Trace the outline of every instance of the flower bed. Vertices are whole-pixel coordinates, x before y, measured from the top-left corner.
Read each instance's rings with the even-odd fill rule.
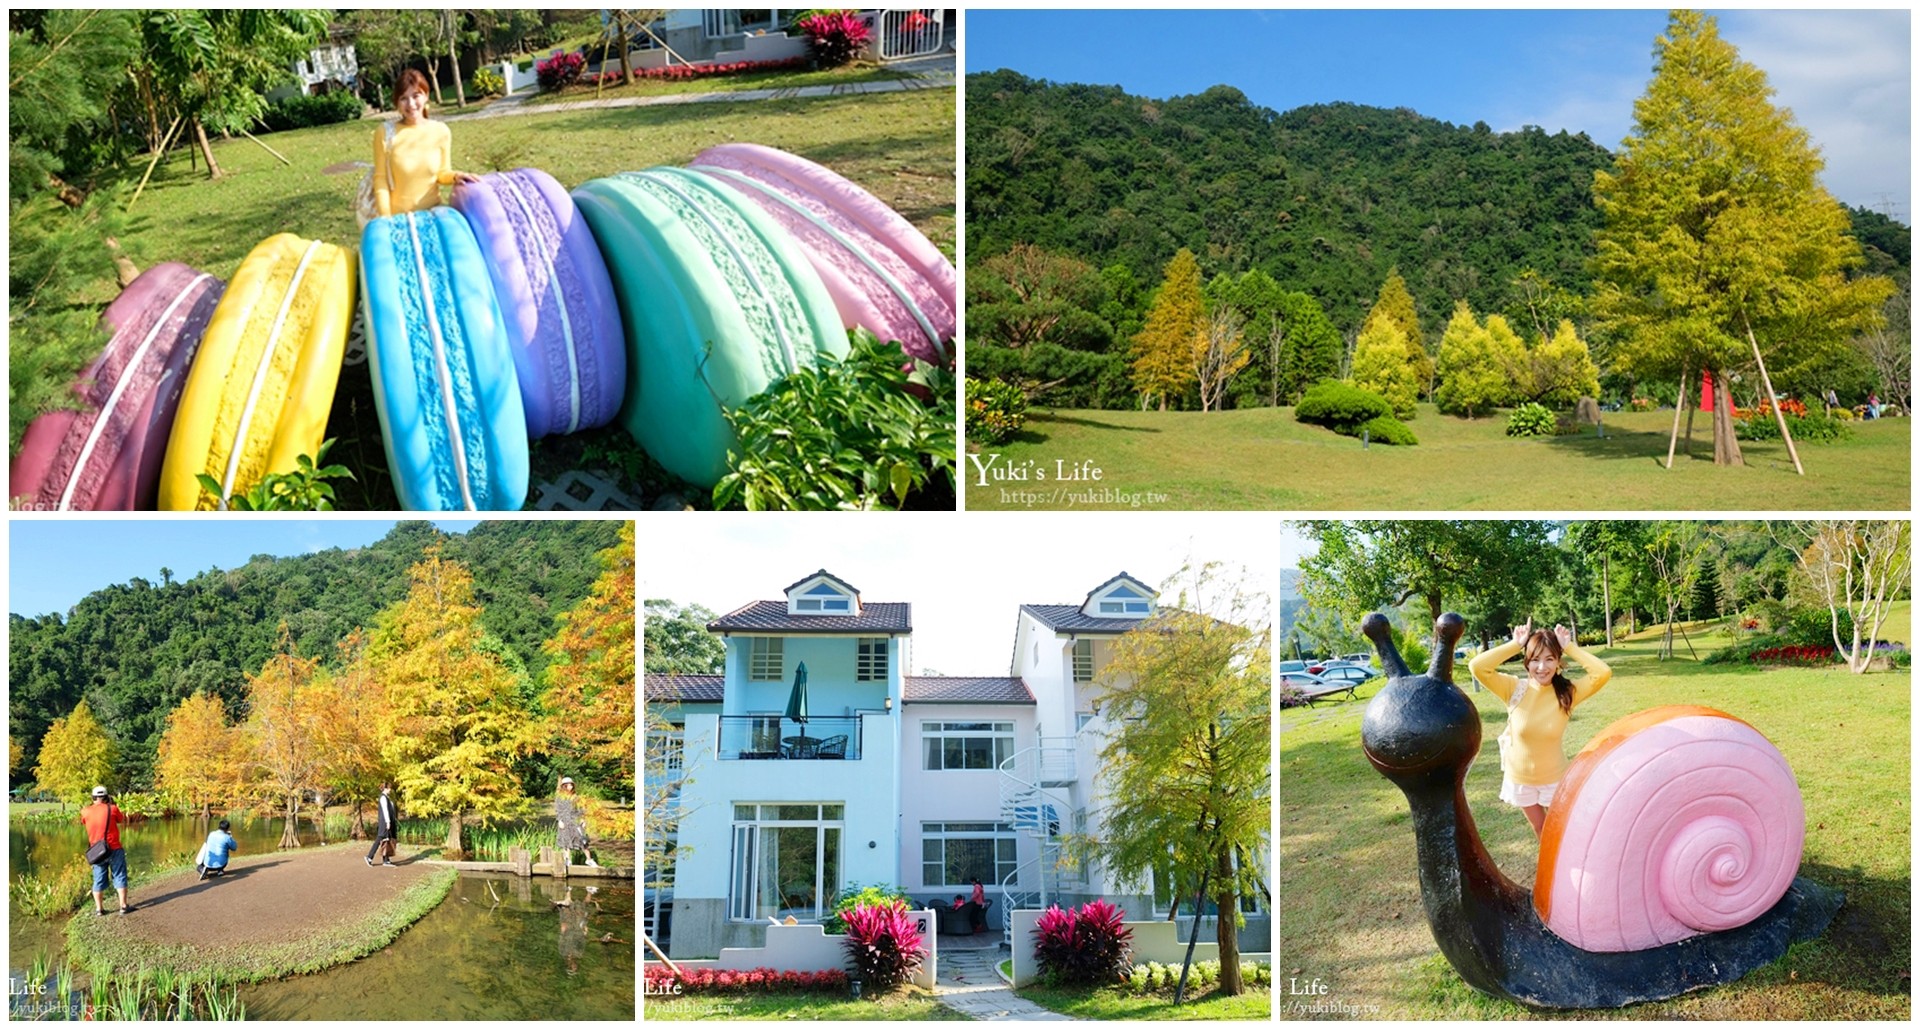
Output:
[[[646,996],[653,997],[686,994],[730,994],[827,991],[844,992],[848,990],[848,974],[843,970],[805,971],[782,971],[764,967],[747,970],[730,970],[701,967],[683,967],[678,975],[663,964],[647,963],[643,971]]]
[[[740,61],[692,65],[677,65],[648,69],[633,69],[632,80],[679,81],[731,75],[784,71],[806,70],[809,62],[807,58],[795,57],[786,59],[755,61]],[[622,85],[627,77],[618,69],[610,69],[596,75],[583,75],[578,80],[578,84],[585,87]]]
[[[1818,666],[1831,664],[1836,661],[1836,651],[1832,646],[1788,645],[1759,649],[1747,656],[1753,664],[1808,666]]]

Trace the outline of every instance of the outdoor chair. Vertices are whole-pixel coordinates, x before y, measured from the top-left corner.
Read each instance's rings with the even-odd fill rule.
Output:
[[[820,739],[812,757],[819,759],[845,759],[848,739],[847,735],[837,735]]]
[[[943,935],[968,935],[972,933],[970,916],[971,901],[957,909],[949,906],[949,901],[935,901],[928,906],[936,912],[937,932]]]
[[[1309,690],[1299,691],[1309,708],[1318,701],[1331,699],[1342,700],[1357,700],[1357,683],[1346,683],[1335,685],[1329,685]],[[1346,698],[1338,698],[1342,694],[1346,694]]]

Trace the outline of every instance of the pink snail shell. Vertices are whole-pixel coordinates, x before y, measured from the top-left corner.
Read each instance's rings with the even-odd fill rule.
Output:
[[[1602,730],[1569,766],[1543,832],[1535,890],[1535,907],[1553,932],[1581,949],[1599,952],[1636,951],[1746,924],[1766,912],[1784,895],[1798,872],[1806,820],[1798,784],[1780,751],[1763,735],[1740,719],[1700,706],[1669,706],[1631,715]]]

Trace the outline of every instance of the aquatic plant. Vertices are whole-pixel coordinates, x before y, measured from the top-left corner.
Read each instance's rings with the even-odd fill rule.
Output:
[[[10,901],[15,912],[38,918],[49,918],[75,909],[90,892],[92,881],[91,867],[77,854],[65,866],[50,871],[42,867],[31,868],[18,874],[9,884]]]

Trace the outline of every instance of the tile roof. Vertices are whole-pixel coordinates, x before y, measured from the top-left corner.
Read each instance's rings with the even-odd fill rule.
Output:
[[[644,674],[643,679],[643,691],[646,699],[656,701],[719,702],[723,700],[724,675],[720,674]]]
[[[783,593],[788,593],[805,583],[818,577],[824,577],[845,588],[857,596],[860,592],[859,589],[823,568],[783,588]]]
[[[787,601],[768,601],[751,603],[714,620],[707,628],[714,632],[778,632],[790,634],[846,634],[863,633],[896,635],[911,633],[911,603],[873,602],[862,603],[860,613],[853,615],[789,615]]]
[[[904,678],[904,703],[919,703],[1036,704],[1032,693],[1021,678],[1013,677],[909,676]]]
[[[1023,604],[1020,609],[1034,617],[1047,627],[1056,631],[1119,634],[1137,627],[1145,620],[1140,618],[1107,618],[1084,615],[1081,605],[1069,604]]]
[[[1123,580],[1133,583],[1141,587],[1151,596],[1155,596],[1157,592],[1154,588],[1129,574],[1124,571],[1091,589],[1086,596],[1086,600],[1090,600],[1101,591],[1114,584]]]

